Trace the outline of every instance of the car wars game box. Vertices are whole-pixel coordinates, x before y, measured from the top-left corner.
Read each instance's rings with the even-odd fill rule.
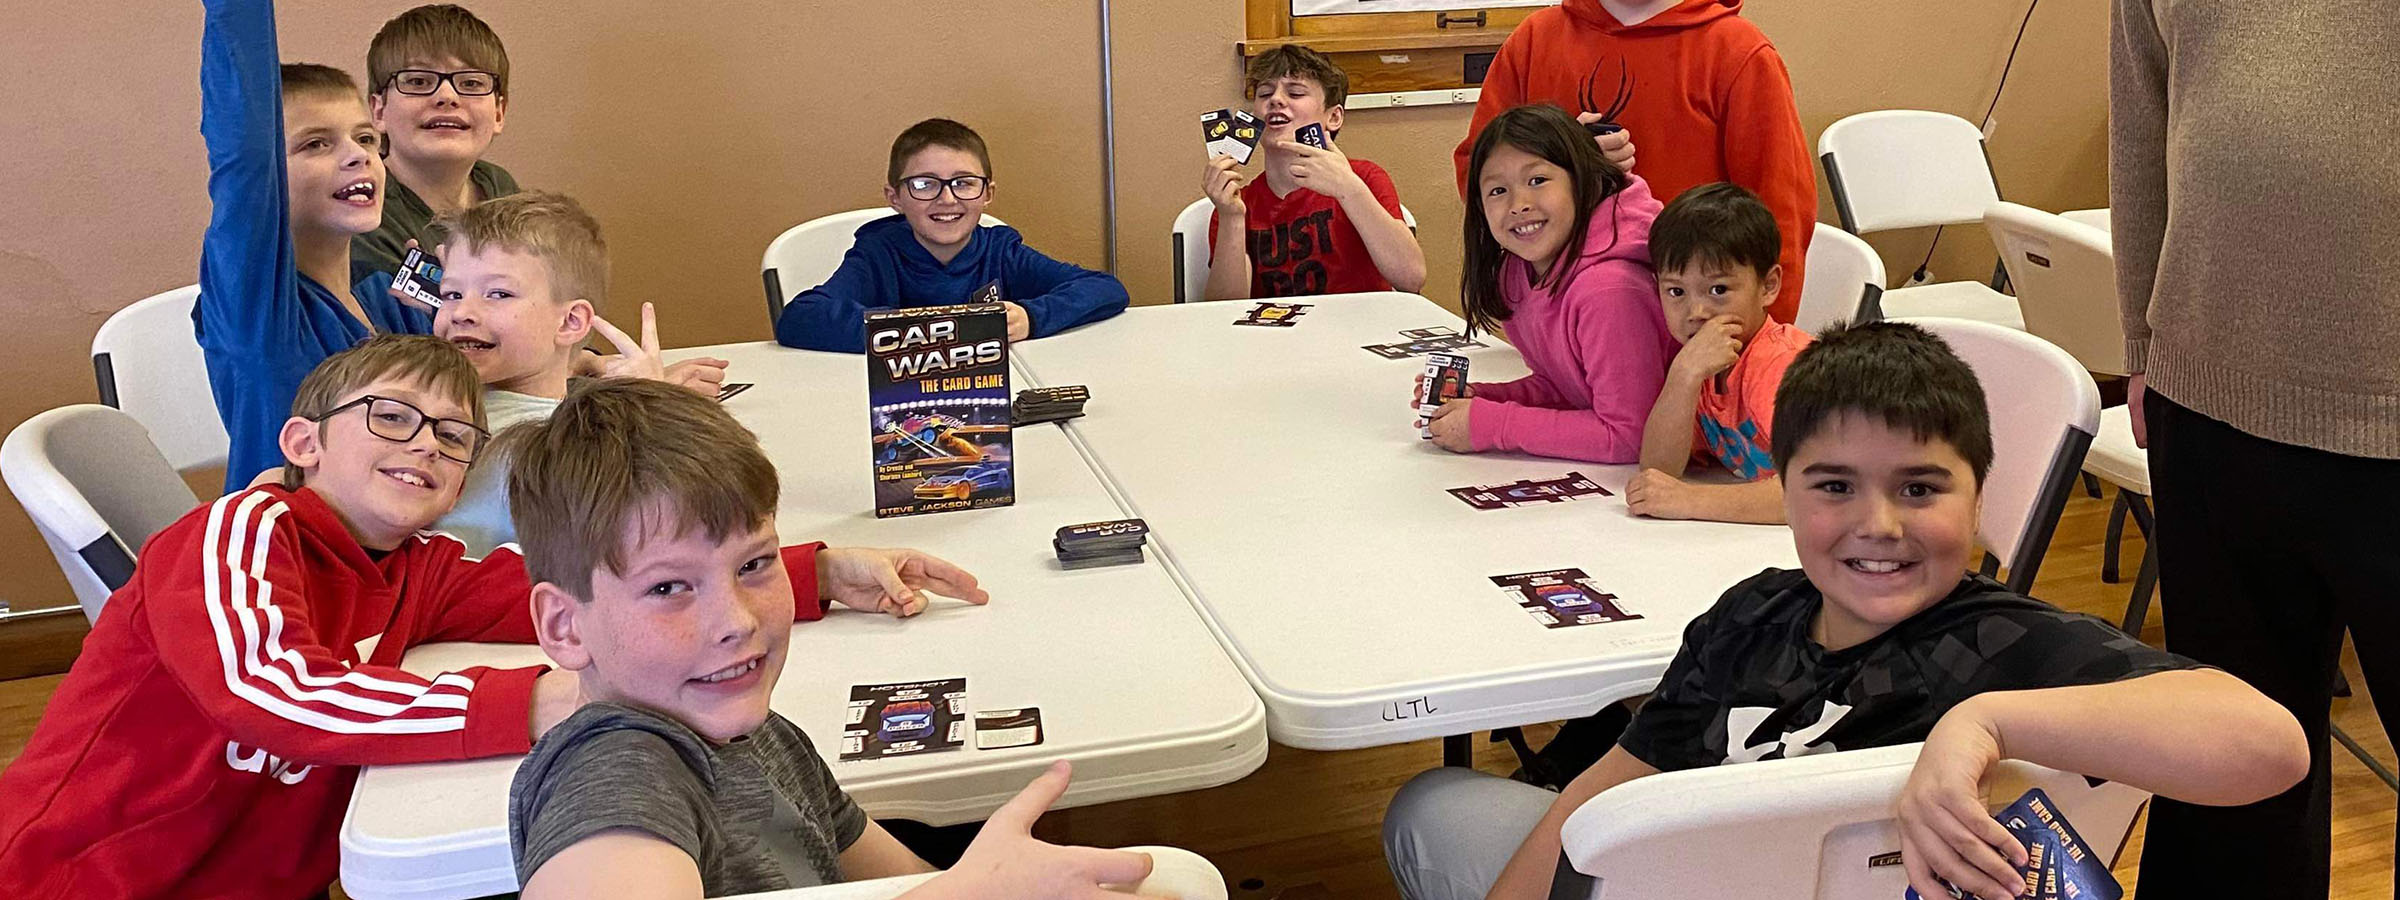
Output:
[[[1011,431],[1012,414],[1004,307],[996,302],[867,312],[868,379],[876,516],[885,517],[1011,505],[1014,497]]]

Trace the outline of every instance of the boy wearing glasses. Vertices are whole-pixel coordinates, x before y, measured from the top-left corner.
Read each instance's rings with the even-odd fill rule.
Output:
[[[454,539],[420,530],[448,509],[488,441],[477,371],[450,343],[429,336],[380,335],[330,357],[304,380],[277,440],[288,461],[281,483],[233,493],[191,513],[148,540],[129,583],[113,596],[24,751],[0,779],[0,896],[102,898],[220,897],[320,898],[337,873],[337,838],[357,767],[521,754],[580,703],[575,673],[544,668],[473,668],[421,677],[398,667],[410,647],[437,641],[533,642],[528,572],[512,547],[475,559]],[[988,600],[970,575],[945,562],[908,550],[829,549],[812,544],[780,549],[796,619],[819,619],[830,602],[864,608],[921,602],[929,584],[976,603]]]
[[[1008,336],[1011,341],[1045,336],[1116,315],[1128,305],[1128,292],[1114,276],[1054,260],[1026,246],[1015,228],[979,224],[995,190],[989,154],[982,137],[962,123],[938,118],[915,123],[894,141],[883,194],[899,215],[863,224],[838,270],[823,284],[802,292],[783,307],[776,326],[777,341],[794,348],[858,353],[864,351],[864,314],[867,309],[930,306],[969,302],[994,285],[1008,313]]]
[[[374,272],[391,273],[403,261],[408,240],[430,248],[435,238],[430,227],[434,219],[481,201],[518,193],[519,186],[509,171],[481,158],[504,127],[509,69],[508,55],[496,33],[474,13],[452,4],[415,7],[388,21],[372,39],[367,60],[370,82],[369,109],[373,124],[386,137],[390,180],[379,227],[353,240],[352,263],[355,280]]]

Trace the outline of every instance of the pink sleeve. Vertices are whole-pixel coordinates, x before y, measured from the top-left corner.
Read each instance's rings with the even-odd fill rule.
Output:
[[[1638,461],[1644,423],[1663,386],[1666,367],[1663,312],[1656,300],[1654,282],[1642,265],[1612,260],[1580,275],[1568,289],[1574,317],[1570,327],[1587,384],[1561,387],[1588,393],[1589,408],[1546,408],[1477,397],[1470,411],[1470,433],[1475,450],[1514,450],[1552,457],[1616,464]]]
[[[1507,382],[1471,383],[1472,395],[1477,398],[1506,403],[1540,406],[1558,407],[1566,404],[1564,398],[1550,382],[1538,374],[1531,374],[1526,377]]]

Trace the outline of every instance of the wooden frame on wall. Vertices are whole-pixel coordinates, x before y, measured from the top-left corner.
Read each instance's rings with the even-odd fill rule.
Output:
[[[1239,45],[1245,59],[1282,44],[1299,44],[1325,53],[1350,76],[1352,94],[1465,88],[1479,85],[1490,59],[1518,23],[1542,7],[1472,8],[1439,12],[1409,12],[1292,16],[1290,0],[1245,0],[1247,39]]]

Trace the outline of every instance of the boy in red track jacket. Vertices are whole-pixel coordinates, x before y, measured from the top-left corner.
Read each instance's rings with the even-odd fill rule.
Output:
[[[237,492],[196,510],[146,543],[132,581],[112,597],[24,752],[0,777],[0,898],[307,897],[320,895],[336,876],[337,832],[358,766],[525,753],[534,738],[573,711],[578,688],[573,674],[541,667],[465,670],[421,678],[397,668],[407,648],[433,641],[533,641],[526,570],[512,547],[472,560],[454,538],[419,531],[453,504],[467,466],[484,447],[479,378],[463,354],[435,337],[385,335],[331,357],[308,376],[280,436],[288,483]],[[900,573],[936,573],[983,600],[970,575],[911,551],[833,550],[815,544],[784,549],[799,619],[819,618],[827,597],[852,606],[908,614],[925,601]]]

